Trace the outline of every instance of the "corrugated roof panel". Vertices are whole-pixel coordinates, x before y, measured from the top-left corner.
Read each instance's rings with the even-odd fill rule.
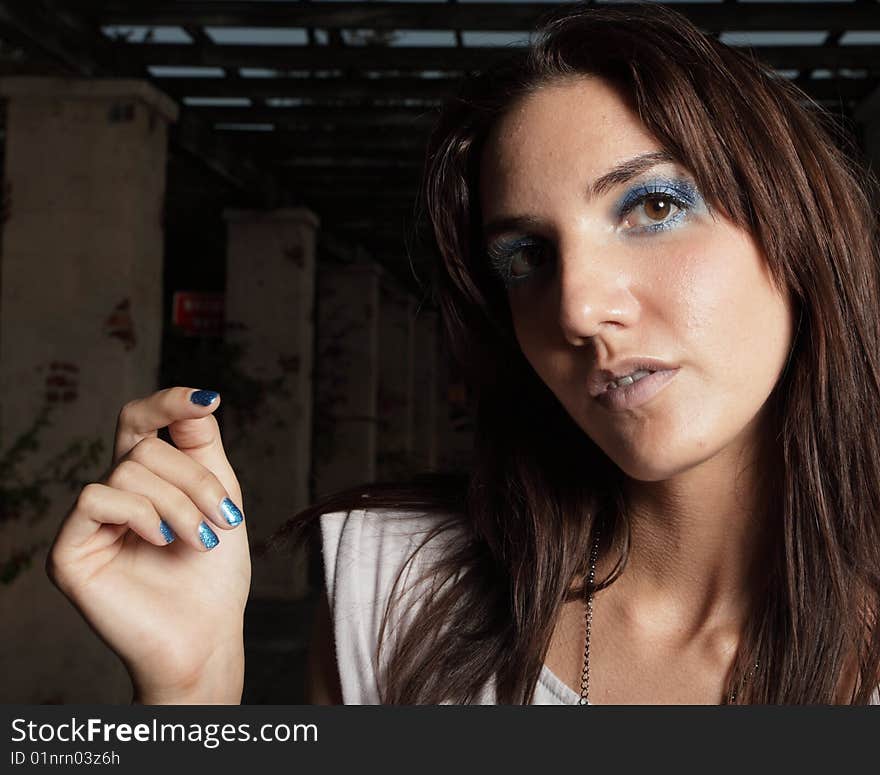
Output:
[[[213,125],[215,129],[227,131],[262,131],[267,132],[274,131],[275,125],[271,123],[226,123],[220,122]]]
[[[353,29],[351,30],[342,30],[343,39],[349,46],[368,45],[374,42],[383,42],[387,45],[394,47],[453,47],[457,45],[453,30],[410,30],[378,31],[370,29]]]
[[[252,105],[251,100],[247,98],[235,97],[201,97],[189,96],[183,98],[184,105],[192,106],[215,107],[248,107]]]
[[[340,70],[287,70],[281,71],[273,69],[261,68],[243,67],[238,69],[240,76],[244,78],[253,78],[257,79],[266,78],[327,78],[338,77],[342,74]]]
[[[158,77],[176,77],[195,78],[199,77],[212,78],[221,78],[225,77],[225,73],[223,69],[219,67],[179,66],[160,66],[152,65],[147,67],[151,75]]]
[[[483,47],[506,46],[526,46],[529,41],[529,32],[525,31],[519,32],[513,31],[509,32],[483,31],[466,31],[462,33],[462,41],[465,46]]]
[[[183,28],[174,26],[158,26],[154,27],[142,26],[130,26],[108,25],[101,28],[102,32],[105,36],[114,40],[137,44],[145,43],[186,44],[193,43],[192,39]]]
[[[880,45],[880,30],[876,31],[864,30],[866,31],[846,31],[839,41],[839,45]],[[878,8],[878,18],[880,18],[880,8]]]
[[[292,97],[284,97],[280,98],[270,98],[266,100],[267,107],[292,107],[305,105],[306,101],[302,98]]]
[[[803,46],[810,45],[818,46],[824,44],[828,35],[827,31],[723,31],[718,39],[725,44],[736,46],[776,46],[799,45]]]
[[[253,27],[205,27],[205,31],[215,43],[229,45],[304,45],[308,44],[307,30],[303,28],[270,27],[266,28]]]
[[[278,77],[279,73],[277,70],[264,68],[241,67],[243,68],[239,68],[239,75],[244,78],[271,78]]]

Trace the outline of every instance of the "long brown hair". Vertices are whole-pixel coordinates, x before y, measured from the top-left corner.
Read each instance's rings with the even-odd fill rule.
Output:
[[[553,14],[537,32],[525,53],[468,80],[443,110],[428,146],[423,192],[438,251],[433,283],[448,350],[475,398],[475,458],[470,472],[425,474],[409,482],[365,484],[326,499],[292,518],[285,532],[296,534],[325,512],[380,507],[451,515],[424,542],[454,525],[458,536],[428,570],[434,586],[405,631],[397,633],[386,675],[379,676],[383,703],[468,703],[494,678],[498,703],[530,703],[560,610],[584,572],[594,530],[601,525],[601,553],[620,552],[615,569],[597,588],[614,582],[627,563],[631,527],[622,494],[623,474],[575,423],[527,362],[515,341],[505,289],[489,270],[480,233],[478,162],[487,133],[516,100],[551,81],[588,73],[614,86],[662,147],[691,172],[706,201],[751,235],[763,250],[773,282],[789,291],[799,321],[786,367],[768,401],[769,492],[766,512],[775,530],[765,592],[754,608],[728,686],[740,703],[835,703],[853,654],[858,656],[858,677],[849,701],[865,705],[880,680],[880,631],[875,623],[880,601],[880,437],[874,425],[880,413],[880,359],[877,224],[873,208],[874,180],[855,160],[858,153],[825,111],[794,85],[749,56],[702,33],[682,15],[660,5],[625,10],[569,6]],[[763,668],[748,676],[756,660]]]

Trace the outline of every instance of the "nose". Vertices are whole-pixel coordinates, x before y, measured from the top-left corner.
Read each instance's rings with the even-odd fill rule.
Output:
[[[637,318],[639,305],[632,288],[633,281],[625,261],[611,249],[581,247],[559,256],[558,271],[558,321],[565,339],[573,345],[581,345],[606,329],[633,325]]]

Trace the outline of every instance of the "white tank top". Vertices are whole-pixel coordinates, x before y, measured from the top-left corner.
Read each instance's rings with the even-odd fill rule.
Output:
[[[380,704],[376,650],[382,618],[397,574],[431,529],[450,518],[446,516],[379,509],[329,513],[320,517],[326,588],[334,631],[337,660],[344,704]],[[446,531],[424,546],[403,573],[396,589],[399,596],[404,589],[403,602],[396,605],[389,622],[393,633],[401,632],[399,625],[408,626],[417,606],[407,603],[419,594],[413,586],[426,566],[451,536]],[[580,697],[544,665],[531,703],[538,705],[576,705]],[[496,704],[494,682],[490,682],[482,691],[476,704]],[[383,671],[394,640],[390,638],[382,648]]]
[[[450,517],[384,509],[361,510],[323,514],[320,521],[326,587],[335,638],[336,654],[344,705],[380,704],[377,676],[381,673],[375,657],[381,622],[398,573],[431,529]],[[401,632],[411,621],[417,608],[418,589],[413,586],[430,561],[456,531],[453,527],[425,545],[401,576],[396,591],[403,599],[395,607],[389,620],[392,634]],[[532,701],[533,705],[577,705],[581,696],[543,665]],[[494,681],[490,681],[481,692],[475,704],[496,704]],[[394,641],[386,628],[381,669],[385,670]],[[880,705],[880,687],[873,695],[871,704]]]

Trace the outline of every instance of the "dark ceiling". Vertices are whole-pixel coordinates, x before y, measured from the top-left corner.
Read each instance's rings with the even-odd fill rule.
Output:
[[[76,0],[0,0],[1,71],[147,78],[181,103],[182,116],[171,137],[175,148],[193,155],[256,206],[306,204],[320,214],[323,229],[365,246],[379,260],[404,259],[402,235],[411,222],[426,135],[442,99],[451,93],[460,74],[484,67],[527,39],[529,30],[553,5],[521,2],[356,2],[284,0],[179,0],[175,2]],[[848,121],[857,105],[876,89],[880,70],[880,5],[876,2],[752,2],[728,1],[673,4],[702,28],[733,45],[752,45],[758,57],[797,82],[811,97]]]

